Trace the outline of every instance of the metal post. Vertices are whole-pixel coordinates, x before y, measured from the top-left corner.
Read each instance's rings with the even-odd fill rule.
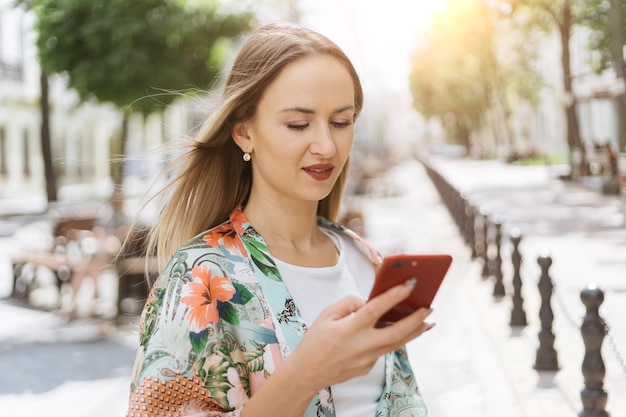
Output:
[[[475,237],[475,210],[473,204],[469,198],[465,200],[465,215],[464,234],[466,243],[471,249],[471,258],[476,259]]]
[[[455,216],[456,223],[460,233],[463,238],[467,240],[467,236],[465,234],[466,212],[467,198],[467,193],[464,191],[459,191],[454,189],[455,194],[454,203],[455,207],[454,209],[456,213]]]
[[[483,217],[482,217],[480,208],[475,208],[474,225],[474,246],[473,253],[475,253],[475,257],[480,259],[484,259],[485,241],[483,222]]]
[[[490,233],[489,214],[490,214],[488,206],[484,205],[480,207],[480,213],[483,220],[482,224],[483,228],[483,249],[482,253],[483,261],[482,277],[485,278],[489,276],[490,272],[490,262],[489,253]]]
[[[554,344],[555,336],[552,330],[552,325],[554,317],[550,302],[553,291],[553,284],[548,272],[549,268],[552,264],[552,260],[550,256],[544,255],[538,256],[538,263],[541,268],[541,274],[538,285],[539,290],[541,297],[541,305],[539,313],[539,317],[541,324],[541,329],[538,335],[539,343],[539,347],[536,353],[536,360],[533,368],[540,371],[555,371],[559,369],[558,363],[557,354],[553,346]]]
[[[594,284],[589,284],[580,294],[581,299],[586,308],[586,312],[581,327],[581,332],[585,346],[585,353],[582,365],[582,371],[584,378],[584,389],[580,392],[583,408],[578,414],[579,417],[608,417],[609,415],[605,410],[607,399],[607,394],[603,387],[603,381],[605,374],[605,367],[601,353],[601,348],[605,333],[605,324],[599,313],[599,308],[604,299],[604,293]]]
[[[512,258],[513,272],[512,284],[513,288],[512,302],[513,306],[511,313],[510,326],[514,326],[523,327],[527,325],[527,320],[525,312],[523,308],[523,299],[521,291],[522,287],[521,270],[522,257],[519,246],[521,241],[521,231],[517,228],[513,228],[510,232],[510,239],[513,246],[511,258]]]
[[[493,296],[505,296],[505,288],[503,283],[502,260],[501,254],[502,234],[502,219],[500,215],[495,215],[494,218],[495,235],[494,236],[494,245],[496,250],[495,254],[495,258],[493,264],[493,274],[496,280],[494,286],[493,292]]]

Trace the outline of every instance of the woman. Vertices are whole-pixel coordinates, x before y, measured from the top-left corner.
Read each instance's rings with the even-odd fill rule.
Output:
[[[433,326],[423,321],[430,312],[426,308],[391,326],[376,329],[377,318],[410,294],[409,286],[399,286],[365,303],[380,256],[349,230],[335,224],[348,167],[348,158],[354,135],[354,122],[362,107],[363,95],[358,75],[346,55],[330,40],[311,30],[288,24],[270,24],[254,32],[242,47],[226,80],[222,104],[208,121],[171,183],[153,236],[160,259],[170,259],[149,295],[142,317],[139,348],[133,379],[128,416],[348,416],[427,415],[403,345]]]

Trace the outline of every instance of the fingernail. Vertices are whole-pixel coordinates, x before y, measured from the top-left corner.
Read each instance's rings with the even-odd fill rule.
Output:
[[[424,332],[431,330],[434,326],[435,328],[436,323],[432,323],[428,324],[428,325],[424,331],[426,331]]]
[[[426,308],[422,314],[423,314],[423,319],[427,318],[433,311],[433,309],[429,308],[427,310]]]
[[[416,278],[412,278],[405,281],[405,285],[409,287],[415,287],[417,284],[417,280]]]
[[[394,288],[400,293],[404,293],[409,294],[412,290],[413,286],[409,285],[408,285],[405,283],[401,285],[398,285]]]

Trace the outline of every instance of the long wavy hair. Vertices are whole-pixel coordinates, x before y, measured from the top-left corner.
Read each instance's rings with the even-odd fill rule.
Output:
[[[157,254],[160,268],[173,256],[178,247],[194,236],[225,221],[233,210],[246,202],[251,189],[252,173],[250,164],[242,159],[242,153],[230,134],[236,123],[247,121],[254,118],[258,104],[266,88],[288,64],[302,57],[323,54],[334,57],[344,64],[354,83],[355,118],[363,107],[363,91],[357,72],[349,59],[339,47],[326,37],[312,30],[289,23],[275,23],[263,26],[253,33],[242,46],[232,65],[225,82],[221,99],[216,109],[205,122],[188,150],[170,164],[170,170],[175,173],[171,182],[162,191],[163,195],[162,206],[149,238],[148,250]],[[317,214],[336,221],[346,180],[349,163],[347,162],[328,196],[319,202]]]

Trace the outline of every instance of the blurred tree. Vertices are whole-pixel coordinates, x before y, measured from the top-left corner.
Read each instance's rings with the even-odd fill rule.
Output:
[[[49,88],[48,75],[42,69],[40,76],[40,86],[41,94],[40,99],[41,119],[40,140],[42,151],[42,156],[44,164],[44,172],[46,187],[47,202],[53,202],[57,201],[57,196],[56,177],[52,160],[52,154],[50,134],[49,113]]]
[[[96,99],[100,102],[110,102],[120,109],[123,113],[120,139],[113,144],[112,154],[113,158],[112,175],[114,186],[121,186],[123,179],[123,163],[121,158],[125,153],[128,116],[136,110],[145,114],[160,110],[183,93],[194,93],[210,88],[231,48],[233,38],[248,31],[253,23],[253,16],[247,13],[233,14],[225,13],[216,0],[197,1],[185,0],[92,0],[19,0],[36,13],[37,46],[40,64],[45,73],[66,73],[69,86],[77,91],[82,100]]]
[[[624,31],[626,24],[626,0],[586,0],[583,5],[581,17],[582,23],[592,31],[589,40],[589,49],[594,52],[590,65],[595,71],[600,72],[610,67],[614,69],[617,78],[622,88],[618,92],[615,102],[618,116],[618,148],[621,152],[626,151],[626,87],[626,69],[624,63],[623,47],[626,41]]]
[[[463,146],[470,148],[470,133],[482,125],[483,117],[490,106],[493,90],[489,81],[495,71],[493,52],[493,28],[485,16],[484,4],[480,2],[459,2],[435,17],[430,30],[424,36],[423,43],[413,55],[410,79],[410,86],[416,109],[427,118],[440,117],[450,136]]]
[[[586,158],[585,151],[580,135],[578,119],[576,109],[576,98],[572,89],[572,80],[570,54],[570,43],[571,33],[575,25],[581,22],[581,2],[574,0],[501,0],[501,3],[510,4],[513,15],[528,8],[537,21],[539,25],[543,25],[546,18],[557,28],[561,46],[561,63],[563,75],[564,106],[566,117],[566,136],[570,157],[570,165],[573,161],[572,159],[575,152],[580,152],[584,167]]]
[[[527,101],[532,105],[537,102],[542,80],[538,73],[532,68],[536,51],[532,43],[520,42],[520,38],[512,35],[512,28],[521,29],[522,23],[500,19],[501,10],[491,2],[481,1],[458,1],[449,3],[449,8],[436,16],[431,28],[424,36],[423,43],[413,55],[410,82],[415,108],[427,118],[436,117],[441,119],[450,135],[458,143],[468,148],[472,146],[470,133],[479,131],[488,124],[487,117],[490,112],[499,114],[502,127],[490,126],[496,132],[495,137],[512,147],[512,131],[510,121],[514,105],[520,101]]]
[[[588,42],[589,49],[596,52],[590,56],[589,64],[593,70],[599,73],[612,66],[611,43],[611,36],[609,15],[611,4],[611,0],[586,0],[581,11],[581,23],[590,29],[590,34]]]
[[[508,16],[510,10],[501,8],[497,3],[488,2],[492,8],[491,17],[497,26],[494,38],[494,47],[496,60],[494,77],[490,80],[494,89],[493,111],[500,114],[503,121],[504,129],[497,130],[496,134],[503,135],[502,142],[514,157],[524,152],[533,151],[528,148],[528,136],[519,130],[515,130],[511,124],[517,108],[523,103],[535,109],[538,104],[541,92],[545,85],[544,79],[535,67],[537,60],[538,51],[536,39],[541,31],[541,27],[534,24],[529,24],[530,17],[520,13],[514,16]],[[525,149],[520,151],[516,146],[521,142]],[[516,138],[516,133],[522,137]]]

